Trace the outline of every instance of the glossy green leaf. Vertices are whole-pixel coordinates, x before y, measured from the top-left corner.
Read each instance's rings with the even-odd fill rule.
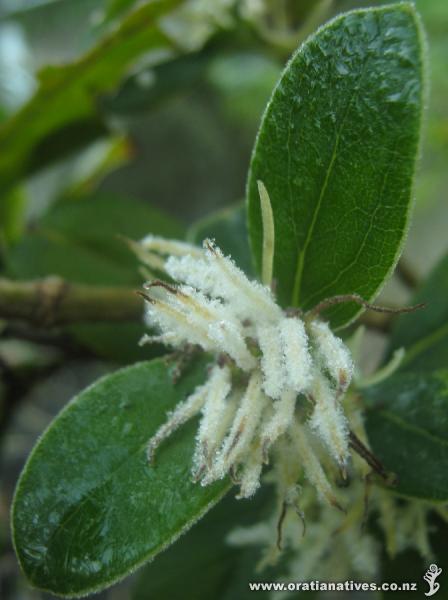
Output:
[[[418,498],[437,501],[448,501],[448,481],[446,475],[448,471],[448,371],[441,371],[434,374],[398,374],[373,387],[362,391],[367,404],[366,425],[368,436],[373,452],[384,464],[387,469],[396,474],[397,478],[396,492]]]
[[[5,265],[7,275],[15,279],[27,280],[57,275],[71,282],[93,285],[127,286],[132,289],[140,287],[142,279],[138,271],[138,261],[118,235],[138,239],[149,233],[173,237],[182,237],[182,229],[178,223],[153,209],[149,205],[130,199],[102,194],[59,203],[35,225],[33,231],[22,239],[6,256]],[[102,357],[122,361],[140,360],[154,356],[154,349],[138,347],[138,343],[143,331],[143,325],[139,323],[120,323],[116,324],[96,323],[73,325],[67,328],[77,340]]]
[[[240,204],[217,212],[195,223],[190,229],[187,235],[188,240],[193,243],[200,245],[205,238],[215,239],[216,243],[223,251],[226,255],[230,255],[244,272],[249,275],[253,275],[253,268],[247,234],[246,215],[244,204]]]
[[[105,587],[120,579],[165,548],[207,511],[228,490],[228,482],[222,482],[205,488],[191,482],[191,462],[194,440],[195,424],[191,423],[167,440],[159,452],[155,466],[148,465],[145,454],[147,441],[165,420],[167,412],[187,396],[204,377],[204,361],[190,368],[178,383],[174,383],[172,372],[162,358],[151,362],[138,364],[105,377],[77,396],[57,417],[35,447],[25,467],[17,486],[13,507],[13,538],[18,558],[27,577],[34,586],[62,596],[82,595]]]
[[[406,348],[406,354],[400,370],[414,371],[430,371],[441,368],[448,368],[448,254],[440,261],[421,288],[412,299],[412,303],[426,302],[426,307],[410,315],[403,315],[399,317],[391,334],[389,349],[389,357],[395,349],[402,347]]]
[[[276,229],[274,272],[279,300],[283,304],[310,308],[324,298],[345,293],[358,293],[368,300],[374,297],[397,261],[408,224],[412,182],[420,130],[422,99],[422,38],[419,21],[411,4],[403,3],[374,9],[360,10],[342,15],[320,29],[301,47],[288,64],[274,92],[263,118],[252,158],[248,184],[249,231],[256,264],[261,267],[262,230],[257,180],[263,181],[271,198]],[[352,304],[332,308],[329,314],[334,326],[346,325],[360,309]]]
[[[113,88],[142,55],[153,50],[172,49],[171,42],[158,26],[157,19],[178,4],[180,0],[154,0],[140,5],[128,14],[119,25],[81,58],[62,66],[48,67],[40,73],[40,84],[36,92],[29,102],[0,127],[0,145],[2,149],[0,160],[0,187],[11,185],[24,175],[31,172],[44,163],[53,160],[104,133],[106,129],[97,115],[97,101],[100,94]]]

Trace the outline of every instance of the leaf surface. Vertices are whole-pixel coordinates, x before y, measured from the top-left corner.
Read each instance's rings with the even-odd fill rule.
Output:
[[[363,391],[368,404],[366,419],[366,428],[373,452],[384,464],[387,469],[396,474],[398,479],[395,491],[407,496],[436,501],[448,501],[448,481],[446,475],[448,471],[448,371],[441,371],[433,374],[418,374],[410,373],[398,374],[373,387]]]
[[[274,91],[263,118],[253,153],[248,183],[248,214],[250,238],[256,264],[261,269],[262,230],[257,180],[264,182],[270,196],[276,228],[274,270],[279,300],[284,305],[309,309],[325,298],[340,294],[357,293],[371,300],[395,266],[408,225],[412,183],[420,130],[422,98],[422,45],[419,21],[411,4],[403,3],[373,9],[359,10],[344,14],[320,29],[303,44],[289,62]],[[352,302],[329,310],[333,326],[344,326],[360,311]]]
[[[222,482],[205,488],[192,483],[190,474],[195,428],[193,422],[176,433],[159,449],[155,466],[148,465],[145,453],[146,443],[166,418],[166,413],[187,396],[204,377],[204,361],[193,366],[178,383],[173,383],[171,368],[161,358],[121,370],[98,381],[74,399],[57,417],[35,447],[24,469],[17,487],[13,507],[13,538],[18,557],[25,574],[34,586],[62,596],[77,596],[101,589],[120,579],[162,550],[205,513],[228,490],[228,482]]]

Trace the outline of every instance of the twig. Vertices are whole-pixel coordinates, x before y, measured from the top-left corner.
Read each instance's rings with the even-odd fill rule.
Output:
[[[349,433],[349,445],[359,456],[365,460],[368,465],[372,468],[374,472],[381,476],[385,481],[390,481],[391,474],[387,471],[383,465],[367,447],[363,443],[357,436],[354,432],[350,430]]]
[[[69,283],[57,277],[48,278],[29,282],[22,282],[0,279],[0,319],[7,320],[22,320],[39,327],[47,327],[65,324],[94,321],[100,322],[135,321],[142,319],[143,304],[140,298],[129,288],[97,286]]]
[[[389,307],[373,304],[365,300],[358,294],[343,294],[337,295],[325,299],[320,302],[306,314],[312,317],[317,316],[323,311],[333,306],[345,303],[353,302],[371,311],[382,313],[397,314],[413,312],[426,306],[426,304],[422,303],[411,306],[401,307]]]

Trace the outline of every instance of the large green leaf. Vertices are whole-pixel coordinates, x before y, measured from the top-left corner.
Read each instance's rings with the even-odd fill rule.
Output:
[[[368,408],[366,416],[366,426],[369,439],[373,452],[384,463],[385,467],[397,475],[397,484],[395,489],[398,493],[413,497],[437,501],[448,501],[448,481],[446,475],[448,471],[448,371],[441,371],[434,374],[398,374],[378,385],[363,391]]]
[[[403,3],[379,8],[354,11],[341,16],[322,28],[301,47],[288,64],[267,107],[253,153],[248,183],[248,211],[250,238],[257,266],[261,266],[262,230],[257,180],[263,181],[271,198],[276,229],[274,271],[279,299],[282,304],[310,308],[324,298],[339,294],[357,293],[369,300],[376,294],[397,261],[408,224],[412,181],[419,138],[422,100],[422,38],[419,21],[411,4]],[[334,327],[344,325],[355,316],[359,308],[352,304],[333,308],[330,313]]]
[[[155,467],[148,465],[145,455],[147,441],[165,420],[167,412],[187,396],[204,377],[204,361],[193,366],[177,383],[173,382],[172,371],[161,358],[151,362],[138,364],[105,377],[80,394],[58,416],[37,444],[26,465],[18,484],[13,505],[13,538],[18,558],[27,577],[34,586],[65,596],[81,595],[103,588],[120,579],[162,550],[204,514],[228,490],[228,482],[222,482],[205,488],[192,483],[190,474],[195,425],[186,426],[163,445],[158,454]]]
[[[172,49],[172,43],[158,27],[157,18],[179,4],[179,0],[154,0],[141,4],[126,16],[121,23],[86,54],[79,59],[62,66],[48,67],[40,73],[40,85],[33,97],[23,108],[0,127],[0,145],[2,149],[0,160],[0,188],[14,183],[19,178],[49,160],[59,158],[63,152],[71,151],[106,131],[97,114],[97,101],[100,94],[114,87],[140,56],[150,51]]]
[[[190,229],[187,235],[187,239],[191,242],[200,245],[206,237],[214,239],[223,252],[233,258],[239,267],[243,269],[246,274],[253,275],[253,268],[250,250],[248,243],[245,209],[243,203],[238,205],[216,212],[195,223]]]
[[[142,279],[138,272],[138,262],[118,235],[139,239],[149,232],[169,237],[182,237],[183,231],[177,222],[156,211],[146,204],[127,198],[98,194],[77,200],[62,202],[58,204],[36,224],[32,232],[21,240],[7,255],[5,260],[6,274],[12,278],[25,280],[57,275],[70,282],[94,285],[127,286],[131,289],[140,287]],[[143,325],[139,323],[91,323],[69,326],[69,331],[82,343],[102,357],[123,361],[139,360],[154,356],[152,348],[139,348],[138,343],[143,331]]]
[[[422,302],[426,303],[426,307],[411,315],[402,315],[397,321],[391,335],[388,355],[390,356],[395,349],[405,347],[407,352],[400,369],[411,371],[430,371],[441,368],[448,368],[448,254],[437,265],[421,288],[415,295],[411,302],[418,303]]]

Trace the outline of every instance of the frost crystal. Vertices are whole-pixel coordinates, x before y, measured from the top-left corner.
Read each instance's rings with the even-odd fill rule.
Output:
[[[210,240],[205,240],[202,248],[149,236],[142,241],[140,257],[166,274],[173,283],[156,280],[145,285],[147,325],[160,329],[157,336],[145,336],[144,341],[159,341],[179,350],[194,344],[215,356],[216,362],[209,372],[208,380],[176,407],[149,442],[148,457],[152,458],[160,443],[189,418],[201,413],[192,470],[194,479],[207,485],[230,474],[240,485],[239,497],[251,497],[259,486],[263,467],[272,455],[287,475],[281,484],[287,504],[297,496],[298,464],[323,501],[339,506],[315,445],[318,438],[338,466],[345,470],[349,455],[348,424],[340,403],[353,375],[353,363],[347,347],[332,332],[327,324],[311,314],[302,317],[285,313],[278,305],[269,287],[251,280]]]

